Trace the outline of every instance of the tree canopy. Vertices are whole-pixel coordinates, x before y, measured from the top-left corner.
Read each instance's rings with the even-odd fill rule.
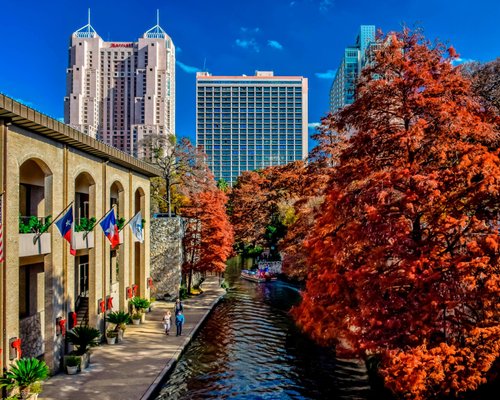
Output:
[[[381,371],[387,386],[400,396],[415,399],[432,398],[439,394],[456,394],[479,387],[500,352],[500,311],[498,305],[500,290],[498,234],[500,166],[498,132],[473,94],[470,82],[451,61],[457,56],[453,48],[446,49],[439,43],[432,46],[419,33],[406,30],[386,36],[375,56],[373,63],[363,70],[357,90],[357,100],[333,118],[333,129],[349,136],[349,145],[342,151],[330,181],[325,201],[307,241],[309,275],[301,304],[295,311],[297,322],[317,341],[359,356],[379,353],[382,357]]]

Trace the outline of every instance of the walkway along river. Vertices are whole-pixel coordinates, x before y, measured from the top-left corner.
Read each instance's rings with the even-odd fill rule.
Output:
[[[370,390],[364,364],[346,360],[337,360],[329,350],[317,346],[299,332],[288,312],[300,299],[299,291],[294,287],[282,282],[258,284],[239,279],[240,268],[233,263],[226,272],[226,280],[231,288],[209,317],[196,338],[190,344],[162,389],[157,399],[357,399],[378,399],[377,395]]]

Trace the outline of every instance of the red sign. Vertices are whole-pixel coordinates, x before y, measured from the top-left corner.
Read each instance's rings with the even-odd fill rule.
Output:
[[[17,357],[19,360],[21,357],[22,352],[21,351],[21,339],[19,338],[15,340],[11,343],[12,348],[16,349]]]
[[[64,319],[60,319],[58,322],[61,334],[63,335],[61,336],[65,336],[66,330],[66,320]]]
[[[133,47],[134,44],[132,43],[111,43],[111,48],[124,47],[128,48]]]
[[[71,329],[72,328],[74,328],[77,324],[77,313],[75,312],[70,312],[70,316],[72,323]]]

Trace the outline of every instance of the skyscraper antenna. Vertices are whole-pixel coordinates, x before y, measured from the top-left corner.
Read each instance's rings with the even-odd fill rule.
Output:
[[[159,27],[159,9],[157,9],[157,24]]]
[[[90,34],[90,30],[91,24],[90,22],[91,18],[91,10],[92,9],[88,8],[88,31]]]
[[[204,58],[203,71],[206,72],[206,57]]]

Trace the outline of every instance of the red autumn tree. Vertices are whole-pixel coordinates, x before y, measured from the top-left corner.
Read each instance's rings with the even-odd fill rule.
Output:
[[[225,209],[227,198],[223,192],[216,188],[205,190],[193,193],[189,200],[189,204],[183,208],[183,217],[187,219],[184,240],[185,253],[184,272],[186,276],[188,293],[190,294],[193,272],[221,272],[225,270],[226,262],[232,251],[233,241],[233,231]]]
[[[486,121],[481,107],[472,94],[470,81],[450,62],[456,55],[452,48],[447,58],[441,43],[431,47],[420,34],[406,31],[388,36],[376,54],[373,64],[364,70],[357,91],[358,99],[339,114],[335,124],[335,130],[351,134],[349,147],[343,151],[320,215],[308,241],[310,272],[302,303],[294,312],[299,324],[319,342],[336,346],[351,354],[363,356],[378,354],[382,357],[381,372],[388,387],[401,397],[416,399],[434,398],[441,394],[454,395],[477,388],[500,353],[500,311],[498,305],[500,291],[498,227],[500,191],[500,168],[498,131]]]
[[[298,185],[294,192],[297,199],[294,203],[294,209],[295,221],[288,227],[286,235],[280,243],[280,249],[283,255],[283,272],[292,279],[305,281],[310,270],[307,264],[308,251],[304,245],[323,204],[325,192],[330,185],[331,176],[339,160],[340,155],[348,146],[347,137],[344,132],[338,132],[335,127],[335,115],[330,114],[321,120],[321,124],[312,138],[317,141],[317,145],[309,155],[308,163],[296,171]]]
[[[262,173],[253,171],[246,171],[240,175],[231,192],[230,197],[231,222],[234,227],[235,241],[255,245],[260,243],[260,239],[264,234],[269,217],[266,207],[268,181]]]

